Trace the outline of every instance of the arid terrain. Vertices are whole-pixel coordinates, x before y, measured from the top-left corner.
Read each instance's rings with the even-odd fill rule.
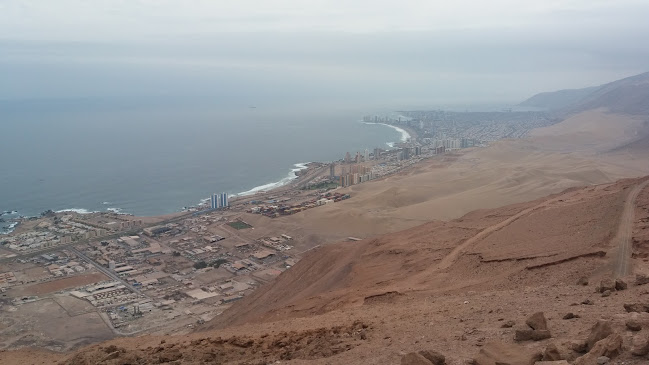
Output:
[[[186,336],[147,336],[120,338],[61,354],[28,349],[0,352],[0,364],[204,364],[213,363],[258,364],[284,363],[297,364],[533,364],[538,360],[564,360],[576,364],[649,364],[649,148],[649,118],[637,104],[632,104],[623,96],[647,87],[633,78],[631,87],[626,83],[606,89],[577,105],[590,107],[567,114],[561,123],[534,131],[530,138],[497,142],[488,147],[423,162],[399,174],[346,189],[354,194],[354,199],[272,220],[251,213],[246,220],[262,230],[296,232],[320,245],[306,253],[297,264]],[[359,241],[342,241],[349,236],[363,238]]]
[[[54,355],[42,364],[55,359],[67,364],[140,364],[174,362],[193,364],[223,362],[261,364],[283,361],[330,364],[355,363],[394,364],[411,351],[433,350],[444,354],[448,364],[463,364],[487,351],[506,352],[504,347],[511,346],[520,354],[551,352],[553,344],[562,358],[573,360],[582,355],[579,341],[586,341],[596,321],[606,321],[622,339],[624,349],[615,359],[629,364],[645,364],[647,359],[631,355],[632,343],[646,337],[649,315],[644,309],[648,292],[642,275],[637,282],[635,275],[649,271],[646,259],[642,258],[644,240],[640,235],[644,230],[649,211],[648,177],[582,188],[571,188],[561,193],[529,202],[473,212],[452,221],[437,221],[374,239],[328,245],[313,252],[271,284],[262,288],[190,336],[150,336],[114,340],[67,355]],[[524,332],[526,318],[537,312],[544,312],[551,338],[535,341],[513,341],[517,330]],[[621,277],[628,286],[602,294],[598,292],[621,267],[628,267],[628,274]],[[631,228],[633,253],[621,250],[625,243],[617,233]],[[639,333],[627,329],[627,321],[637,321],[642,329]],[[636,217],[630,221],[623,218],[631,211]]]

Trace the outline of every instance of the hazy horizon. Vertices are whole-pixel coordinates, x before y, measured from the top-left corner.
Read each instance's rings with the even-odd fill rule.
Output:
[[[407,1],[398,6],[360,2],[316,2],[307,7],[296,1],[263,2],[247,1],[234,3],[196,1],[127,2],[95,1],[92,5],[76,0],[55,2],[9,0],[0,4],[0,70],[4,74],[0,94],[1,100],[52,99],[152,99],[186,102],[201,100],[229,106],[280,106],[301,105],[307,108],[400,108],[450,105],[515,104],[539,92],[593,86],[647,71],[649,49],[637,46],[637,40],[649,37],[649,26],[641,16],[649,12],[649,5],[638,1],[604,2],[578,1],[537,4],[500,0],[486,4]]]

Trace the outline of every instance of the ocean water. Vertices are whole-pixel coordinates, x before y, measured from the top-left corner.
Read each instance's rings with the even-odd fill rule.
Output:
[[[232,194],[249,193],[288,183],[305,162],[339,160],[347,153],[380,147],[403,139],[403,133],[385,125],[358,123],[364,111],[291,107],[212,106],[209,102],[179,103],[151,101],[102,101],[94,99],[59,100],[42,99],[27,101],[0,101],[0,212],[18,211],[2,218],[37,215],[46,210],[115,211],[147,216],[170,213],[198,203],[212,193],[225,192]],[[5,230],[10,222],[0,223]]]

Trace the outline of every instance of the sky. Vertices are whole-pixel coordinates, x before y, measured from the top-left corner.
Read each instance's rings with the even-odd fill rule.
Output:
[[[329,105],[357,104],[391,107],[419,107],[458,104],[515,103],[539,92],[596,85],[649,70],[649,48],[642,43],[649,38],[649,0],[582,0],[401,1],[247,0],[109,0],[0,0],[0,76],[0,100],[63,98],[152,98],[185,99],[216,98],[224,102],[293,102]]]

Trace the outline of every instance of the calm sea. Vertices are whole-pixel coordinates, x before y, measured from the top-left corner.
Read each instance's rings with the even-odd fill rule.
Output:
[[[316,109],[306,110],[297,106],[284,105],[281,109],[270,106],[210,107],[210,102],[178,103],[155,100],[141,101],[106,101],[86,99],[63,100],[47,99],[26,101],[0,101],[0,212],[17,210],[19,215],[32,216],[49,209],[56,210],[74,209],[90,211],[117,210],[138,215],[157,215],[174,212],[197,203],[214,192],[242,193],[260,186],[287,180],[296,164],[312,161],[328,161],[343,158],[346,152],[383,147],[389,142],[399,141],[401,134],[387,126],[358,123],[363,111]]]

